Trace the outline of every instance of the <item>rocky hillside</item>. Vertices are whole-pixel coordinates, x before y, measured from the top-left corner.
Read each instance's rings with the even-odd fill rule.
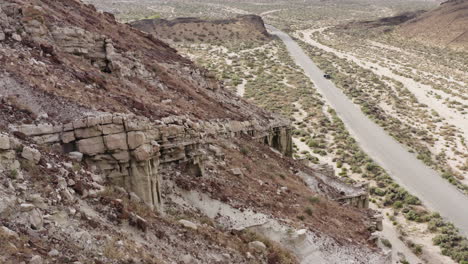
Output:
[[[325,168],[312,169],[292,159],[291,129],[288,121],[250,104],[226,91],[210,73],[178,55],[172,48],[150,35],[115,21],[113,15],[96,11],[94,7],[75,0],[7,0],[0,2],[0,178],[0,263],[296,263],[314,260],[323,263],[388,263],[388,258],[376,244],[372,232],[381,228],[379,216],[369,209],[366,186],[346,186]]]
[[[216,41],[220,42],[229,41],[264,41],[270,38],[263,21],[261,17],[254,15],[243,15],[235,18],[219,20],[204,20],[196,18],[178,18],[173,20],[157,19],[147,19],[129,23],[134,27],[146,32],[151,33],[161,39],[178,42],[180,41],[197,42],[211,42]]]
[[[450,47],[462,50],[468,50],[468,1],[464,0],[450,0],[445,2],[444,2],[437,8],[423,14],[405,23],[399,28],[398,32],[406,37],[412,38],[421,41],[425,43],[443,47]]]

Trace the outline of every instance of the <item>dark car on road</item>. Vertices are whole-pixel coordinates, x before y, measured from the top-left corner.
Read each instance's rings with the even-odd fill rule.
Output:
[[[323,77],[327,79],[331,79],[331,75],[329,74],[324,74]]]

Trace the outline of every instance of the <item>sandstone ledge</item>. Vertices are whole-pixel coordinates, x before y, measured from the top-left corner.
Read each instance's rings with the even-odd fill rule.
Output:
[[[187,168],[191,172],[202,175],[204,155],[201,147],[216,138],[229,138],[244,135],[270,146],[286,156],[292,156],[291,128],[288,121],[281,119],[275,119],[265,124],[255,120],[249,121],[219,120],[195,122],[186,117],[175,116],[152,122],[146,118],[119,114],[106,114],[99,116],[92,116],[77,120],[70,123],[57,125],[46,124],[11,126],[10,130],[20,132],[30,137],[38,144],[61,144],[65,152],[79,152],[83,154],[83,160],[90,165],[94,166],[105,174],[110,181],[135,193],[148,204],[157,208],[161,206],[161,197],[160,193],[161,180],[158,170],[161,164],[173,162],[183,162],[188,164]]]

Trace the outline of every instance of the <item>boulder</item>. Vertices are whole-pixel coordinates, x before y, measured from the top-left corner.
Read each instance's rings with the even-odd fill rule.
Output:
[[[59,251],[55,249],[52,249],[52,250],[48,252],[48,256],[55,257],[59,255]]]
[[[181,260],[183,264],[193,264],[197,263],[195,259],[191,255],[187,254],[183,256],[182,256]]]
[[[15,33],[12,34],[12,39],[19,42],[23,40],[22,39],[20,35]]]
[[[16,207],[16,196],[14,195],[10,196],[8,196],[0,197],[0,217],[5,217],[5,215],[8,215],[11,210]]]
[[[79,140],[77,143],[77,147],[79,151],[80,152],[87,155],[93,156],[97,154],[104,153],[106,149],[104,143],[103,138],[101,137],[93,137],[95,138],[90,138]]]
[[[42,214],[40,210],[38,209],[34,209],[29,215],[29,221],[31,225],[31,227],[37,230],[42,228],[44,223]]]
[[[150,145],[146,144],[139,147],[135,150],[133,151],[133,155],[137,161],[144,161],[148,160],[152,157],[153,153],[153,147]]]
[[[41,155],[39,151],[33,148],[29,147],[25,146],[27,147],[24,147],[21,156],[22,154],[22,157],[36,164],[39,163],[40,159],[41,159]]]
[[[6,135],[0,134],[0,150],[6,150],[10,149],[10,140],[8,136]]]
[[[144,232],[147,230],[147,225],[148,225],[147,221],[143,218],[135,214],[133,214],[130,216],[129,223],[130,225],[134,226]]]
[[[21,142],[18,138],[14,137],[10,137],[10,149],[19,150],[17,149],[22,149],[23,146]]]
[[[42,264],[43,262],[43,261],[42,257],[38,255],[34,255],[29,262],[29,264]]]
[[[233,168],[232,170],[231,168],[231,172],[235,175],[238,176],[242,176],[243,174],[241,169],[239,168]]]
[[[209,145],[208,149],[214,153],[216,157],[224,157],[224,154],[221,148],[214,145]]]
[[[292,243],[294,243],[298,244],[303,242],[307,237],[307,229],[301,229],[291,233],[290,234],[289,240],[290,239]]]
[[[83,153],[79,152],[75,152],[77,151],[68,153],[69,158],[76,161],[81,162],[83,158]]]
[[[48,207],[44,200],[44,198],[42,198],[40,194],[31,194],[26,200],[32,204],[36,207],[38,208],[45,209]]]
[[[0,232],[1,232],[7,236],[8,237],[12,237],[19,238],[18,234],[12,230],[11,230],[8,228],[4,226],[1,226],[0,228]]]
[[[248,246],[249,248],[256,251],[262,251],[266,249],[266,245],[263,242],[259,241],[253,241],[248,244]]]
[[[20,211],[25,212],[33,210],[35,207],[35,205],[28,203],[22,203],[24,204],[20,204]]]
[[[198,228],[198,226],[194,223],[190,221],[182,219],[178,221],[179,223],[185,227],[190,229],[197,230]]]
[[[122,151],[112,154],[112,158],[113,157],[121,163],[126,163],[130,161],[130,155],[128,151],[124,150],[125,151]]]
[[[61,198],[62,197],[65,201],[69,202],[73,202],[74,201],[74,197],[70,191],[70,189],[69,188],[65,188],[60,191]]]
[[[144,133],[140,131],[133,131],[128,133],[128,145],[130,149],[135,149],[145,143],[146,137]]]

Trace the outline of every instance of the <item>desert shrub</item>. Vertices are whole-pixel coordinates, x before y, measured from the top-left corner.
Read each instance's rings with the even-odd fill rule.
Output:
[[[383,238],[384,239],[381,239],[382,244],[387,247],[390,248],[392,248],[392,246],[391,242],[387,239]]]
[[[320,202],[320,198],[316,196],[312,196],[308,198],[308,199],[311,204],[315,204],[319,202]]]

